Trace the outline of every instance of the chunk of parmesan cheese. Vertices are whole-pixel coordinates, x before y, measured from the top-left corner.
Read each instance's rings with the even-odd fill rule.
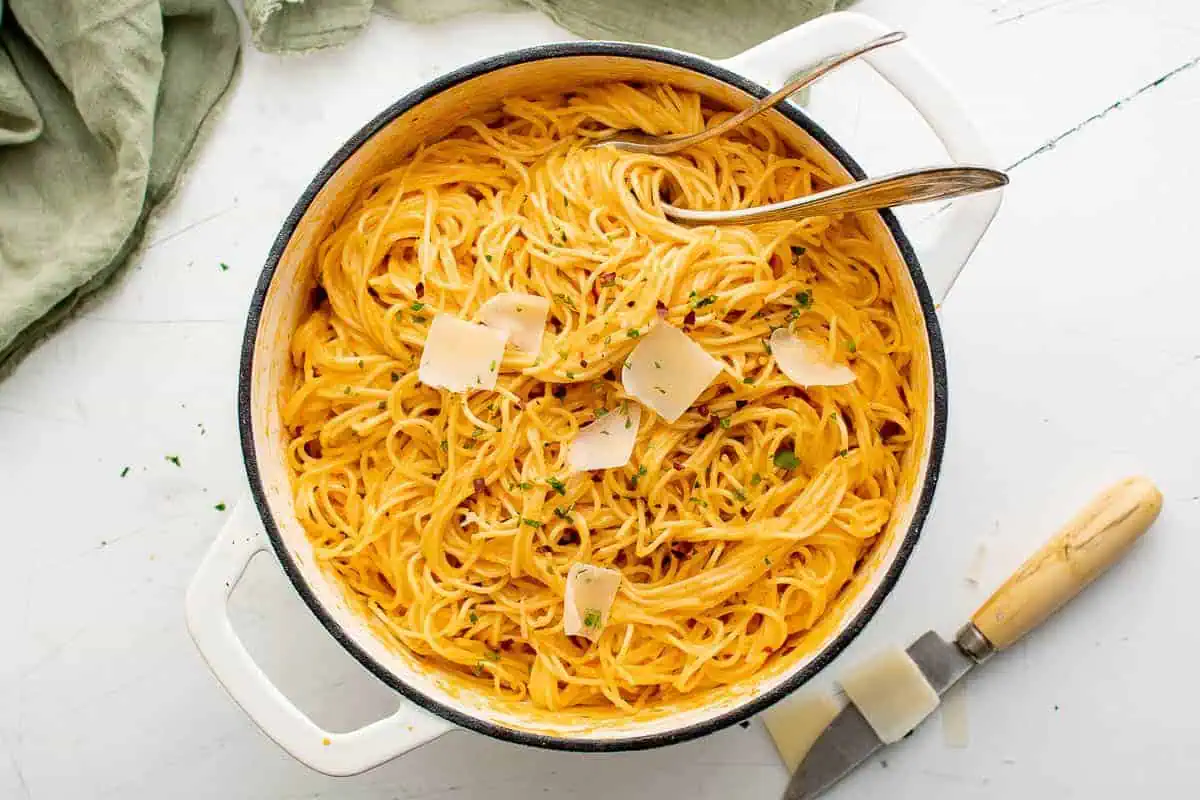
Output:
[[[704,391],[723,368],[721,362],[713,358],[698,344],[680,330],[667,324],[657,324],[643,336],[626,361],[622,373],[622,383],[625,391],[649,407],[670,423],[676,421]]]
[[[477,316],[480,322],[492,328],[507,332],[511,343],[519,350],[536,354],[540,351],[550,304],[546,298],[523,293],[505,292],[489,299],[480,309]]]
[[[892,647],[848,671],[840,680],[841,685],[847,695],[884,743],[892,743],[904,737],[937,708],[939,701],[937,694],[911,657],[899,647]]]
[[[575,563],[570,567],[567,578],[564,602],[564,632],[568,635],[581,635],[593,641],[597,639],[606,623],[621,582],[621,572],[584,563]]]
[[[778,328],[772,334],[769,341],[771,352],[779,368],[790,380],[801,386],[835,386],[844,385],[854,382],[856,377],[852,369],[842,364],[831,363],[825,359],[818,349],[796,337],[787,328]]]
[[[494,389],[509,333],[482,325],[462,320],[449,314],[439,313],[434,318],[429,330],[421,357],[418,373],[419,380],[429,386],[444,388],[457,393],[471,389]]]
[[[629,462],[639,429],[641,413],[640,407],[635,404],[624,404],[622,408],[614,410],[598,418],[592,423],[582,428],[568,446],[567,461],[572,471],[582,471],[623,467]]]
[[[841,710],[844,705],[828,690],[803,690],[767,709],[763,715],[763,720],[789,773],[794,773],[812,746]]]

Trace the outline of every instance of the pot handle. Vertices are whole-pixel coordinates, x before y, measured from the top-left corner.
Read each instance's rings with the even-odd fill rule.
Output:
[[[862,57],[915,107],[956,163],[995,167],[995,160],[965,111],[938,73],[914,50],[909,39],[869,53]],[[872,18],[855,12],[836,12],[816,19],[778,35],[719,64],[773,89],[782,85],[796,70],[890,32],[891,28]],[[935,303],[940,305],[994,217],[1003,197],[1000,189],[953,201],[943,218],[939,230],[922,248],[922,270]]]
[[[232,627],[228,612],[228,600],[253,556],[269,546],[251,501],[239,502],[193,578],[186,596],[186,613],[189,632],[208,665],[230,696],[270,738],[301,762],[322,773],[333,776],[356,775],[436,738],[455,726],[429,714],[402,698],[400,708],[393,714],[356,730],[343,733],[327,732],[313,722],[286,697],[254,661]]]

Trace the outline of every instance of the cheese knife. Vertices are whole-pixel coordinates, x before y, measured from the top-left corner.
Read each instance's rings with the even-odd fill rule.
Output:
[[[1119,560],[1156,518],[1162,506],[1162,495],[1147,478],[1137,477],[1125,479],[1097,496],[1048,543],[1028,559],[976,612],[949,643],[932,630],[922,635],[905,650],[939,697],[977,665],[1016,642]],[[783,800],[808,800],[817,797],[884,745],[864,715],[853,703],[849,703],[817,738],[791,778]]]

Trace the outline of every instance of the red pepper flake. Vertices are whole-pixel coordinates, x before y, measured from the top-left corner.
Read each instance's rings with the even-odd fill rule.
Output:
[[[559,546],[566,546],[579,543],[580,539],[578,532],[572,528],[566,528],[559,537],[558,542]]]
[[[689,541],[679,541],[671,543],[670,550],[671,555],[678,559],[687,559],[691,554],[694,548],[694,544]]]
[[[423,282],[417,282],[415,286],[415,291],[416,297],[421,298],[424,294],[424,286]]]
[[[668,314],[668,309],[666,305],[659,299],[656,304],[656,311],[658,316],[660,320],[665,320]]]
[[[690,310],[685,316],[684,321],[683,319],[684,326],[693,326],[696,321],[696,315],[694,310]]]
[[[697,407],[697,412],[703,417],[710,417],[710,410],[707,404],[702,404]]]
[[[473,482],[473,486],[474,492],[478,494],[486,491],[486,485],[484,479],[480,478],[475,478]]]
[[[683,463],[679,461],[673,461],[673,468],[679,471],[684,471],[685,467]]]
[[[615,272],[607,272],[600,275],[599,284],[602,287],[610,287],[616,284],[616,276]]]

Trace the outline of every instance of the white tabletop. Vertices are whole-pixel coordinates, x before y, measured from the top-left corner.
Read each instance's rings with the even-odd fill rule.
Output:
[[[1200,8],[1190,0],[864,0],[857,7],[903,28],[951,80],[1014,179],[1000,215],[941,311],[951,378],[951,426],[935,508],[904,578],[865,633],[820,680],[888,643],[904,643],[931,626],[949,634],[1009,571],[1103,484],[1139,471],[1159,482],[1167,501],[1156,528],[1128,559],[1040,631],[972,675],[966,693],[969,740],[955,743],[936,718],[845,780],[830,796],[944,799],[1043,797],[1193,796],[1200,772],[1197,599],[1200,556],[1200,281],[1194,177],[1200,173]],[[250,290],[281,221],[315,170],[351,132],[401,94],[447,69],[511,48],[565,37],[551,22],[532,14],[468,17],[425,28],[378,17],[366,35],[339,51],[287,59],[246,52],[244,74],[174,202],[150,230],[150,243],[118,286],[42,346],[0,388],[0,493],[4,549],[0,556],[0,798],[609,798],[777,798],[787,777],[760,722],[658,751],[597,756],[543,752],[458,732],[363,776],[336,780],[313,773],[276,748],[223,693],[193,648],[183,625],[183,590],[225,515],[214,507],[247,493],[234,422],[237,356]],[[341,729],[381,716],[395,706],[394,696],[339,649],[301,604],[271,557],[260,557],[235,597],[237,627],[278,684],[322,724]],[[811,111],[872,171],[939,160],[931,141],[864,67],[833,76],[814,96]],[[976,585],[966,580],[982,547]]]

